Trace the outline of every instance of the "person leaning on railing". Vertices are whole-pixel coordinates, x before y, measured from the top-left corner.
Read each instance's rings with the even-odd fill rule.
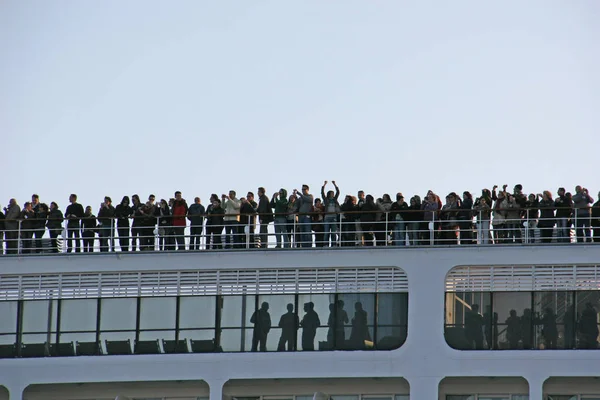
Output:
[[[125,252],[129,251],[130,238],[130,223],[129,219],[133,214],[133,210],[130,204],[130,200],[128,196],[123,196],[121,203],[116,206],[115,211],[115,216],[117,219],[117,230],[119,238],[119,244],[120,250]]]
[[[99,231],[96,216],[92,212],[92,206],[87,206],[84,213],[84,216],[81,221],[81,225],[83,248],[83,252],[94,252],[96,233]]]
[[[347,194],[343,203],[340,208],[342,213],[341,217],[342,219],[342,246],[346,247],[355,246],[356,244],[356,236],[355,232],[356,222],[358,216],[357,211],[358,209],[356,205],[356,197]]]
[[[58,246],[57,237],[62,234],[62,224],[64,220],[64,216],[57,203],[53,201],[50,204],[50,209],[46,224],[46,226],[48,229],[51,240],[51,252],[58,253]]]

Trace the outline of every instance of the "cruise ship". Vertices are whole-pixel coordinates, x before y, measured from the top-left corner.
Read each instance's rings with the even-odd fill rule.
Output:
[[[320,399],[343,400],[585,400],[600,399],[600,354],[597,350],[600,270],[600,246],[589,244],[372,247],[165,252],[89,253],[0,257],[0,399],[55,400],[127,399],[144,400],[299,400]]]

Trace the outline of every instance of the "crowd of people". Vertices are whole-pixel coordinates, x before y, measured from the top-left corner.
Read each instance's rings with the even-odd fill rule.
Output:
[[[59,252],[58,237],[66,239],[66,252],[92,252],[98,239],[99,251],[190,250],[234,248],[269,248],[269,236],[275,236],[274,248],[302,247],[461,244],[580,242],[600,242],[600,200],[595,203],[586,188],[577,185],[574,195],[560,187],[555,198],[550,191],[525,195],[522,185],[515,185],[511,193],[506,185],[482,190],[480,196],[475,198],[469,191],[448,193],[444,202],[431,190],[422,198],[416,194],[406,201],[402,193],[397,193],[394,202],[388,193],[378,198],[359,190],[356,196],[348,195],[340,202],[340,189],[333,180],[333,190],[327,190],[327,180],[321,188],[321,198],[314,198],[307,184],[289,194],[284,188],[268,196],[264,187],[258,187],[256,199],[253,191],[238,199],[235,189],[219,196],[213,193],[206,208],[197,196],[189,206],[178,190],[171,199],[157,201],[153,194],[144,203],[138,195],[126,196],[114,207],[111,197],[106,196],[95,215],[91,206],[84,207],[78,203],[76,194],[71,194],[64,214],[57,202],[42,203],[37,193],[21,208],[16,199],[11,199],[0,215],[0,237],[4,236],[5,254],[26,254],[44,252],[42,240],[47,230],[50,238],[50,251]],[[274,227],[274,234],[268,233],[271,223]],[[571,238],[572,226],[576,234]]]

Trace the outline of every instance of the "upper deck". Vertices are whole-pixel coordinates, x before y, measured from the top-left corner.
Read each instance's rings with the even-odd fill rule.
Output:
[[[581,304],[598,301],[600,245],[559,245],[499,246],[449,246],[262,250],[244,251],[107,253],[0,257],[0,304],[16,304],[10,324],[9,335],[21,345],[49,342],[99,342],[101,356],[50,357],[0,359],[0,373],[6,385],[17,388],[39,383],[201,380],[221,390],[225,382],[234,379],[265,379],[403,377],[410,383],[411,392],[437,395],[437,386],[444,377],[463,376],[524,377],[529,383],[531,398],[541,398],[542,383],[549,377],[583,377],[600,375],[600,352],[569,350],[562,340],[561,351],[528,350],[520,341],[518,350],[497,351],[485,341],[479,352],[451,349],[443,333],[464,323],[457,309],[449,308],[447,295],[458,296],[457,302],[468,306],[461,311],[465,315],[476,301],[484,314],[486,300],[491,307],[514,308],[522,312],[521,302],[528,302],[534,310],[550,303],[538,293],[553,293],[561,299],[553,300],[558,308],[564,297],[586,295]],[[335,304],[344,300],[350,321],[354,302],[361,302],[368,316],[369,346],[328,347],[328,304]],[[293,342],[293,351],[277,351],[281,332],[277,323],[287,304],[293,304],[293,311],[301,320],[306,312],[298,311],[311,301],[322,320],[315,337],[316,351],[304,351],[301,328]],[[253,352],[251,315],[265,302],[269,302],[273,329],[266,341],[267,352]],[[180,352],[169,352],[159,343],[156,354],[136,354],[134,342],[160,339],[185,340],[188,347]],[[214,351],[191,345],[190,336],[203,343],[220,337],[221,348]],[[190,321],[206,312],[214,321],[195,325]],[[128,349],[106,347],[111,342],[122,342],[131,338]],[[352,321],[343,325],[348,342],[354,329]],[[395,344],[378,346],[384,337],[397,338]],[[499,342],[505,343],[507,333],[498,332]],[[497,324],[498,331],[504,330],[502,317]],[[476,340],[470,349],[479,350]],[[77,320],[88,321],[79,327]]]

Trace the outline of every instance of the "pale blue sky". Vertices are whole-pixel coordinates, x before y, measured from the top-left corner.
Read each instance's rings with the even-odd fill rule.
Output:
[[[12,196],[22,205],[36,191],[44,202],[57,201],[64,210],[71,191],[79,194],[80,202],[95,209],[107,194],[117,203],[124,194],[170,198],[178,189],[189,202],[198,194],[206,204],[209,194],[235,189],[240,195],[264,185],[269,195],[283,187],[292,190],[307,182],[316,195],[324,179],[337,181],[344,195],[362,189],[379,197],[383,193],[424,194],[430,187],[443,196],[450,191],[470,190],[477,194],[483,186],[522,183],[526,192],[585,184],[595,196],[599,188],[597,171],[600,117],[600,1],[572,1],[316,1],[75,1],[8,0],[0,2],[0,128],[3,152],[0,203],[4,206]]]

